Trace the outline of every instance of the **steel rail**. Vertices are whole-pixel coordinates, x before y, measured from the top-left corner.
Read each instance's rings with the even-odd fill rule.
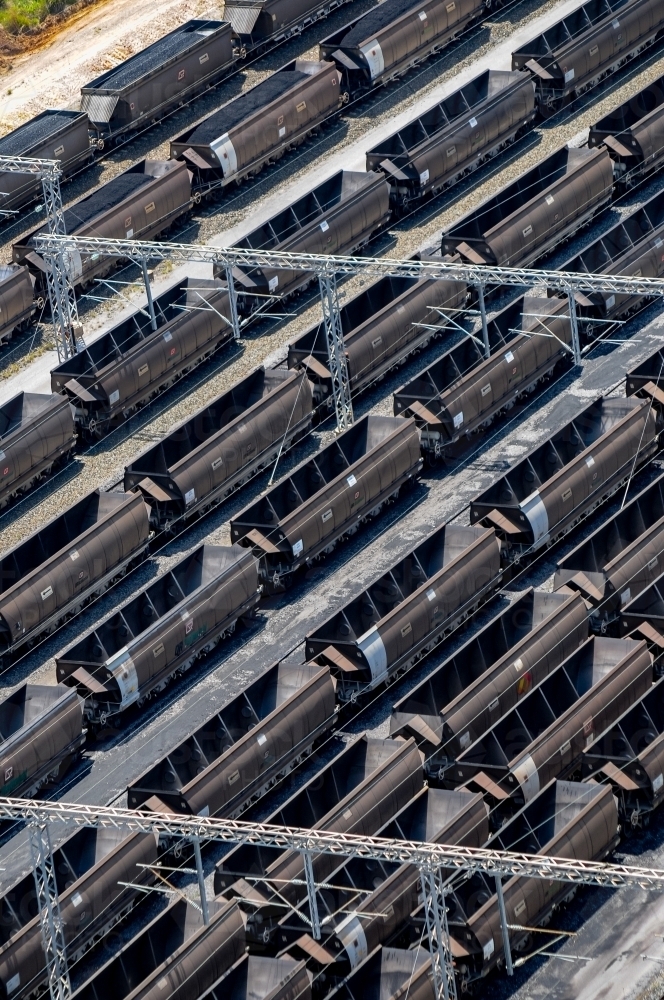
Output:
[[[664,279],[618,275],[588,274],[545,269],[504,267],[428,259],[419,261],[406,259],[326,255],[236,247],[219,247],[200,244],[163,243],[147,241],[40,234],[34,237],[36,249],[50,255],[67,251],[71,253],[94,254],[130,259],[141,266],[143,259],[168,260],[174,263],[210,263],[228,267],[267,268],[283,270],[302,270],[325,276],[333,274],[356,274],[456,281],[462,281],[475,285],[494,284],[527,287],[541,284],[560,291],[608,292],[613,294],[664,296]]]
[[[22,820],[41,825],[57,822],[83,826],[118,829],[190,839],[194,837],[212,841],[278,848],[284,850],[302,851],[413,864],[423,871],[436,871],[442,868],[472,873],[506,876],[520,876],[612,888],[625,885],[637,885],[646,889],[664,889],[664,870],[513,852],[337,833],[206,816],[176,816],[166,813],[141,812],[123,808],[0,797],[0,819]]]

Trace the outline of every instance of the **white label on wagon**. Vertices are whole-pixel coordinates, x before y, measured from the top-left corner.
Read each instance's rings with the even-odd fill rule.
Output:
[[[595,461],[592,455],[589,455],[585,460],[586,464],[590,469],[595,463]]]
[[[0,461],[5,459],[6,457],[6,456],[5,452],[0,449]]]
[[[458,429],[463,423],[463,411],[461,411],[455,415],[453,419],[453,424],[455,429]]]
[[[42,600],[46,600],[53,595],[53,587],[50,585],[43,590],[42,590],[40,595]]]
[[[323,220],[320,224],[320,228],[323,232],[327,232],[329,229],[329,225],[327,221]]]
[[[295,542],[292,547],[293,555],[298,556],[303,550],[303,540],[301,539]]]
[[[524,238],[528,236],[533,233],[533,228],[531,224],[529,224],[522,230],[522,234]]]
[[[75,908],[81,905],[83,901],[83,899],[80,892],[76,892],[72,897],[72,903]]]
[[[631,590],[628,586],[621,594],[621,604],[624,605],[630,601],[631,595]]]
[[[469,122],[469,126],[473,128],[477,126],[477,119],[474,117],[472,117]]]
[[[257,741],[260,746],[267,742],[267,737],[262,733],[260,733],[257,737]]]
[[[553,195],[549,194],[548,194],[545,199],[546,203],[550,206],[554,203],[554,199]]]
[[[276,275],[269,279],[268,284],[268,288],[271,293],[278,287],[279,282],[278,275]]]
[[[8,995],[13,992],[20,986],[20,974],[18,973],[7,980],[6,985],[6,989]]]
[[[471,741],[470,733],[471,732],[467,731],[461,735],[459,741],[461,748],[464,749],[469,746]]]
[[[185,504],[188,505],[195,501],[195,490],[193,488],[185,492]]]
[[[79,553],[77,549],[72,549],[69,553],[71,560],[74,561],[79,558]]]
[[[488,942],[484,945],[483,950],[483,955],[485,960],[489,960],[495,950],[494,939],[490,938]]]
[[[615,296],[616,295],[612,294],[606,299],[606,306],[608,309],[612,308],[615,304]]]
[[[655,792],[659,791],[664,783],[664,775],[661,773],[655,777],[652,783],[654,793]]]
[[[357,482],[356,478],[354,474],[352,474],[347,477],[347,482],[350,487],[351,487],[355,486]]]
[[[428,169],[426,169],[419,174],[420,185],[425,185],[429,179],[430,173]]]
[[[119,398],[119,390],[115,390],[109,394],[109,403],[112,404],[118,402]]]
[[[419,19],[423,21],[427,20],[427,13],[424,11],[420,11],[418,15]]]
[[[426,593],[426,595],[429,601],[432,602],[436,599],[436,592],[434,588],[430,588]]]
[[[166,331],[163,335],[163,338],[165,342],[170,342],[172,339],[172,334],[170,331]]]
[[[513,352],[509,351],[504,355],[505,360],[507,363],[511,363],[514,361],[514,357]]]
[[[286,128],[287,127],[283,126],[279,128],[278,132],[279,138],[283,138],[285,136],[286,132]]]
[[[203,65],[205,63],[210,60],[209,59],[209,54],[207,53],[203,53],[199,58],[199,64]]]
[[[574,79],[575,72],[573,68],[567,71],[566,71],[564,75],[564,79],[565,83],[568,83]]]
[[[663,242],[661,238],[657,237],[654,241],[654,245],[656,248],[660,248],[663,244]]]

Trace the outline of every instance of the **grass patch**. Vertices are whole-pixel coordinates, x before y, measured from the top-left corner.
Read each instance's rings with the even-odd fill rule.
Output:
[[[0,4],[0,26],[12,34],[18,34],[27,29],[38,27],[49,15],[61,13],[76,0],[3,0]]]

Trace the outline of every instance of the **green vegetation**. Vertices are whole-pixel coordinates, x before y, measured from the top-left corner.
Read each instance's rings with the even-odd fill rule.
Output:
[[[26,29],[37,27],[48,15],[60,12],[76,0],[3,0],[0,4],[0,26],[12,34],[17,34]]]

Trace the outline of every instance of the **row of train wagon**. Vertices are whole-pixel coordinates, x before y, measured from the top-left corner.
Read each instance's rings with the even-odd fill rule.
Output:
[[[375,84],[403,71],[483,13],[484,3],[465,0],[448,13],[442,2],[429,11],[388,0],[322,43],[320,61],[296,60],[189,128],[171,142],[169,161],[142,161],[68,208],[64,224],[71,235],[153,239],[161,235],[205,195],[255,173],[295,145],[361,90],[359,64],[369,58]],[[329,179],[334,192],[316,188],[248,238],[248,245],[274,249],[304,249],[314,252],[352,252],[360,244],[328,234],[323,240],[318,227],[344,197],[341,188],[379,185],[382,193],[367,234],[453,184],[531,127],[536,119],[615,72],[664,31],[664,14],[656,0],[630,0],[628,4],[584,5],[513,55],[513,71],[487,70],[367,152],[367,174]],[[660,167],[664,140],[664,86],[659,79],[592,127],[586,149],[559,150],[518,182],[453,227],[443,242],[443,253],[456,253],[475,262],[530,263],[609,201],[613,195],[649,176]],[[167,90],[172,103],[181,104],[189,91],[211,85],[207,75],[220,71],[224,37],[231,52],[231,24],[192,20],[83,89],[83,112],[47,111],[0,140],[0,154],[60,158],[64,175],[78,168],[87,148],[88,114],[148,117],[159,114]],[[32,242],[43,226],[19,239],[13,249],[13,264],[0,273],[0,343],[8,340],[16,326],[27,323],[46,298],[45,264]],[[37,196],[39,184],[32,174],[3,173],[3,211],[11,213]],[[95,254],[75,263],[72,281],[82,288],[114,265]],[[527,189],[534,200],[544,191],[547,206],[518,226],[511,215]],[[562,85],[553,72],[563,51],[576,68]],[[272,275],[270,293],[283,294],[283,282]],[[258,306],[249,294],[241,298],[245,312]],[[140,110],[148,94],[159,103],[150,111]],[[178,78],[184,90],[165,86],[169,74]],[[366,38],[380,55],[368,56]],[[618,39],[613,23],[624,25]],[[345,212],[356,213],[346,198]]]

